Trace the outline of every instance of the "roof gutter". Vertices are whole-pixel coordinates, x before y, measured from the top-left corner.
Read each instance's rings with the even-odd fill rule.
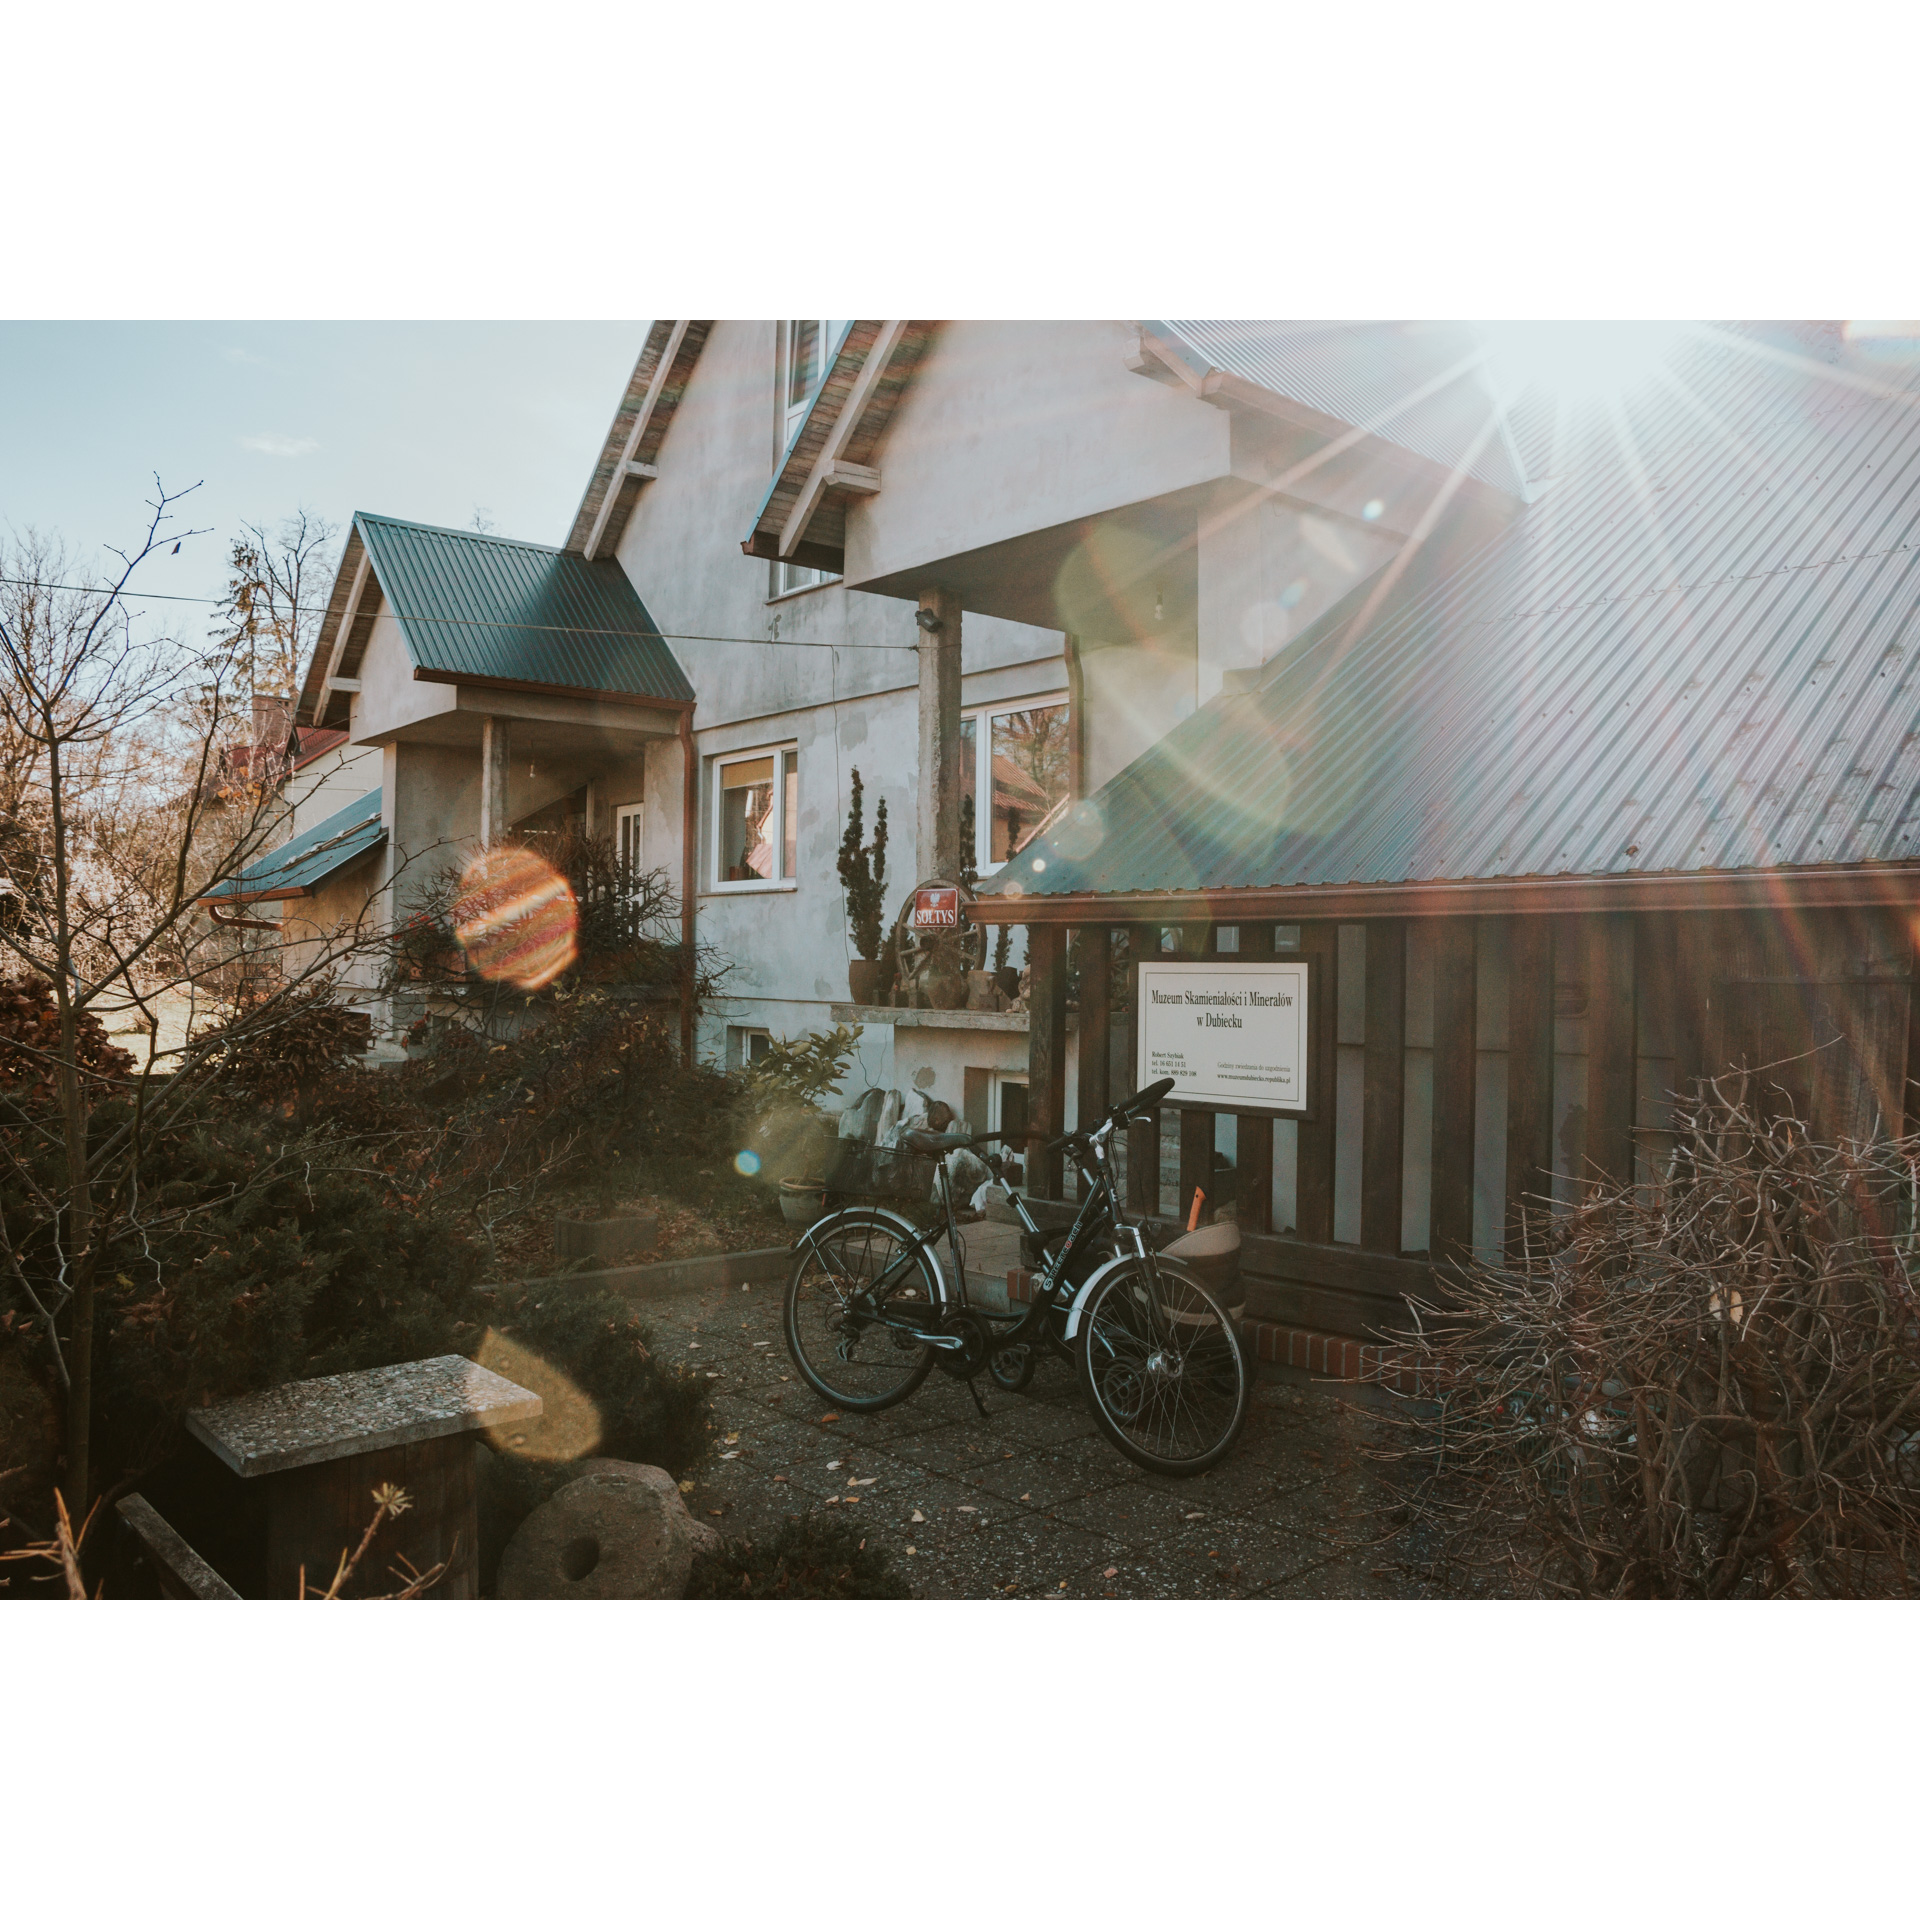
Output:
[[[1360,920],[1375,918],[1584,912],[1893,907],[1920,906],[1920,864],[1902,863],[1868,867],[1759,870],[1736,873],[1690,873],[1281,887],[1215,888],[1123,894],[993,895],[977,898],[968,913],[978,923],[1039,925],[1177,921]]]

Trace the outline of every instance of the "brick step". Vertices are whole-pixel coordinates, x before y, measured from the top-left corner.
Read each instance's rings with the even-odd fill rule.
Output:
[[[1435,1389],[1422,1370],[1399,1360],[1393,1348],[1331,1333],[1249,1316],[1242,1324],[1258,1362],[1296,1367],[1321,1377],[1377,1386],[1423,1398]],[[1024,1304],[1032,1298],[1031,1273],[1016,1267],[1005,1275],[1009,1305]]]

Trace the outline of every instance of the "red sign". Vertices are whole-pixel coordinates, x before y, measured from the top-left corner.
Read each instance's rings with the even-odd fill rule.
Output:
[[[928,931],[958,929],[961,923],[959,888],[952,886],[927,886],[916,890],[910,925],[914,931]]]

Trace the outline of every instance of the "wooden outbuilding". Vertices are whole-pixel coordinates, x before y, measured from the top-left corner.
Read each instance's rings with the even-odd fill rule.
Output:
[[[1078,1114],[1087,1117],[1154,1076],[1135,1059],[1129,968],[1148,957],[1233,966],[1277,956],[1315,958],[1307,1118],[1198,1102],[1163,1114],[1179,1177],[1165,1183],[1151,1122],[1130,1143],[1135,1204],[1172,1214],[1231,1161],[1254,1313],[1273,1325],[1352,1340],[1405,1323],[1407,1297],[1430,1293],[1435,1260],[1500,1256],[1525,1207],[1565,1204],[1586,1181],[1656,1176],[1675,1090],[1730,1069],[1763,1067],[1762,1092],[1831,1137],[1909,1127],[1916,912],[1920,909],[1920,368],[1911,356],[1795,352],[1729,329],[1692,341],[1665,376],[1611,405],[1560,417],[1528,463],[1544,480],[1506,526],[1441,513],[1398,560],[1060,817],[984,886],[980,917],[1030,928],[1032,1124],[1063,1120],[1069,940],[1078,948]],[[1033,1174],[1042,1194],[1060,1194],[1055,1166]]]

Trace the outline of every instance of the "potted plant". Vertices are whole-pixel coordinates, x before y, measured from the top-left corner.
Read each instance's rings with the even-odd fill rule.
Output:
[[[784,1218],[788,1224],[800,1228],[811,1226],[821,1218],[824,1208],[824,1183],[818,1180],[784,1179],[779,1184],[779,1203]]]
[[[1019,970],[1009,965],[1010,927],[1003,922],[997,930],[992,969],[995,986],[1009,1004],[1016,999],[1019,992]]]
[[[885,798],[876,805],[874,838],[871,845],[863,844],[863,786],[858,768],[852,769],[849,813],[837,863],[845,897],[849,931],[860,958],[850,963],[849,988],[855,1005],[876,1005],[883,978],[882,937],[887,819]]]

